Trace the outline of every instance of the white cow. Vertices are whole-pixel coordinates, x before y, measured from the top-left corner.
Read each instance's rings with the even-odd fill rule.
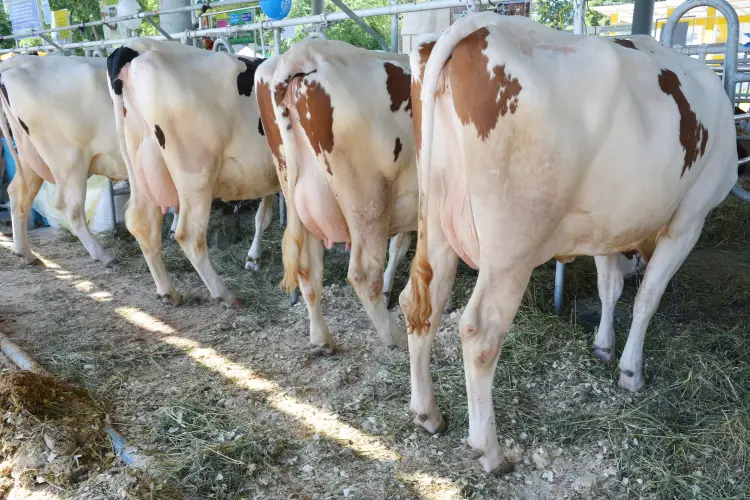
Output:
[[[369,51],[338,41],[307,40],[296,44],[283,56],[269,59],[256,71],[256,86],[261,115],[275,159],[288,206],[288,225],[284,237],[283,249],[285,276],[282,286],[292,291],[299,283],[310,314],[310,340],[315,354],[332,354],[336,348],[321,312],[323,248],[331,248],[336,241],[352,245],[348,277],[385,345],[406,347],[406,331],[393,320],[386,307],[386,299],[392,288],[397,264],[407,251],[417,223],[417,186],[410,91],[410,78],[407,56]],[[388,237],[394,235],[390,248],[390,261],[384,277],[383,270]]]
[[[210,291],[212,297],[228,305],[240,303],[226,287],[210,263],[206,245],[206,233],[212,200],[217,197],[229,201],[264,197],[255,218],[256,234],[248,255],[249,267],[257,270],[260,265],[262,235],[272,219],[272,195],[279,192],[279,183],[259,115],[257,103],[253,91],[255,70],[260,61],[240,58],[224,53],[210,52],[173,42],[136,39],[129,41],[110,55],[107,61],[111,86],[110,90],[120,146],[131,178],[131,202],[126,213],[126,224],[140,244],[157,287],[158,295],[174,301],[181,299],[167,275],[161,255],[160,231],[163,213],[170,207],[180,206],[175,237]]]
[[[18,56],[0,63],[0,97],[5,118],[0,118],[0,124],[18,170],[9,187],[15,253],[31,264],[38,260],[29,248],[26,222],[33,202],[44,180],[57,185],[56,208],[64,214],[72,229],[93,258],[111,266],[116,260],[105,251],[93,236],[86,223],[84,208],[87,177],[96,174],[105,176],[116,181],[127,179],[127,170],[120,155],[106,79],[106,62],[99,58]],[[11,131],[18,150],[18,155],[11,144]]]
[[[410,281],[400,298],[408,322],[412,378],[411,408],[417,416],[414,422],[432,432],[445,425],[435,403],[428,356],[453,279],[459,256],[479,270],[477,284],[460,321],[469,410],[469,445],[479,453],[485,471],[505,471],[510,467],[497,440],[492,399],[493,376],[505,335],[517,311],[533,269],[554,257],[595,256],[604,311],[613,307],[623,288],[618,252],[638,250],[650,261],[634,303],[633,321],[620,364],[620,386],[634,391],[643,387],[642,354],[646,328],[669,281],[697,241],[708,212],[725,198],[737,180],[737,156],[732,108],[716,75],[701,63],[665,48],[648,36],[628,40],[579,36],[556,31],[524,18],[483,13],[467,16],[448,29],[434,46],[424,44],[412,54],[413,97],[420,175],[420,233]],[[598,348],[613,348],[613,334],[596,340]],[[654,241],[653,254],[646,247]]]

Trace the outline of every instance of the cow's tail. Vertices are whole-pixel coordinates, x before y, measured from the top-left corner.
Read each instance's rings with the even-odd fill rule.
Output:
[[[6,68],[0,67],[0,104],[2,108],[2,116],[0,116],[0,128],[7,144],[7,148],[16,166],[16,175],[19,175],[23,178],[24,169],[22,169],[16,149],[13,142],[13,137],[8,126],[11,119],[11,110],[7,95],[7,91],[2,81],[2,70]],[[4,178],[4,172],[0,172],[0,179]]]
[[[284,277],[280,286],[290,294],[298,285],[300,276],[307,280],[309,262],[302,262],[302,251],[304,239],[307,237],[305,228],[298,214],[295,203],[295,189],[299,174],[299,167],[297,159],[296,143],[291,128],[291,112],[289,108],[294,106],[294,98],[292,90],[295,81],[316,70],[316,63],[310,58],[294,57],[295,52],[289,51],[281,60],[276,68],[272,82],[272,96],[276,120],[282,140],[283,153],[286,164],[286,181],[287,227],[284,234],[282,246],[282,254],[284,269]]]
[[[125,111],[123,93],[123,83],[120,79],[120,73],[125,65],[128,64],[140,54],[124,44],[107,57],[107,72],[109,80],[108,88],[113,102],[116,130],[117,138],[120,152],[127,169],[131,195],[130,199],[137,199],[137,186],[134,168],[128,153],[124,127]]]
[[[411,303],[406,315],[407,328],[411,332],[418,334],[429,331],[432,312],[430,286],[433,276],[433,271],[429,262],[427,224],[428,197],[430,190],[430,179],[435,107],[436,103],[435,96],[441,72],[459,42],[480,28],[496,21],[497,15],[493,13],[482,13],[468,16],[457,22],[442,34],[432,49],[421,79],[421,95],[412,95],[412,100],[421,99],[421,123],[415,123],[415,128],[419,127],[421,138],[418,154],[418,174],[420,194],[419,199],[418,238],[416,253],[412,263],[410,279],[411,287]],[[417,78],[420,73],[419,62],[412,57],[412,79]],[[411,91],[415,91],[414,84]]]

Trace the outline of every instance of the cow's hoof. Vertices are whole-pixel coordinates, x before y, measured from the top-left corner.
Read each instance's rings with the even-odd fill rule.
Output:
[[[235,298],[231,303],[231,307],[234,308],[241,308],[245,306],[245,303],[243,299],[239,298]]]
[[[42,263],[40,259],[31,253],[27,258],[27,256],[21,253],[14,252],[14,255],[24,260],[25,263],[29,265],[38,265]]]
[[[170,231],[169,235],[169,239],[173,241],[176,239],[175,236],[175,231]]]
[[[329,356],[334,355],[336,351],[335,346],[328,343],[323,344],[319,345],[311,344],[311,354],[318,357]]]
[[[447,428],[447,423],[438,410],[436,410],[434,415],[430,415],[426,413],[420,413],[414,412],[414,417],[413,422],[416,426],[420,427],[430,434],[443,434]]]
[[[604,348],[596,346],[593,346],[593,356],[602,361],[611,361],[613,357],[611,348]]]
[[[495,458],[490,457],[486,454],[479,458],[480,463],[486,472],[495,476],[502,476],[512,472],[515,468],[515,464],[503,457],[499,460]]]
[[[259,259],[254,259],[248,258],[245,265],[245,269],[249,271],[259,272],[261,268]]]
[[[39,258],[32,254],[29,258],[20,254],[15,254],[18,256],[23,259],[26,264],[32,266],[42,266],[43,262]]]
[[[157,297],[162,301],[166,303],[170,303],[176,305],[181,304],[183,297],[179,292],[175,291],[171,291],[166,294],[157,294]]]
[[[386,346],[391,349],[396,349],[396,348],[405,350],[408,349],[408,335],[406,331],[400,328],[398,328],[389,333],[388,337],[381,336],[381,338]]]
[[[643,379],[642,372],[635,373],[635,372],[628,370],[622,370],[620,375],[619,382],[619,386],[631,392],[637,392],[641,390],[645,385]]]
[[[109,268],[113,268],[119,264],[119,260],[115,257],[111,257],[106,259],[103,263],[104,263],[105,267]]]

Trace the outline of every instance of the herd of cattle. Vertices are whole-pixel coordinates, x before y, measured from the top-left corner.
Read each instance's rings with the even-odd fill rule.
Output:
[[[460,322],[469,409],[469,443],[488,473],[510,469],[496,435],[492,396],[493,376],[506,332],[516,313],[533,269],[553,258],[567,262],[580,255],[595,256],[603,314],[594,343],[594,356],[609,361],[614,355],[613,311],[622,291],[626,258],[636,252],[649,264],[635,300],[632,325],[620,363],[620,386],[633,391],[643,387],[642,356],[645,332],[667,284],[697,241],[708,212],[725,198],[739,177],[733,109],[714,71],[646,37],[623,39],[578,36],[556,31],[525,18],[479,13],[462,18],[441,35],[424,39],[410,56],[369,51],[340,42],[312,39],[297,43],[284,56],[253,60],[150,39],[131,39],[104,61],[96,58],[16,56],[0,65],[3,134],[16,138],[18,172],[9,188],[15,253],[31,264],[36,258],[29,248],[25,220],[43,180],[58,184],[57,206],[93,258],[111,266],[115,262],[90,233],[84,217],[85,180],[94,173],[116,180],[129,179],[132,191],[125,222],[142,249],[160,296],[173,301],[181,300],[162,262],[161,219],[169,208],[179,211],[175,237],[215,299],[238,305],[207,257],[206,233],[212,199],[261,199],[247,268],[260,269],[262,236],[272,217],[273,196],[282,191],[288,204],[288,224],[283,238],[284,289],[300,288],[309,312],[311,349],[317,354],[333,354],[335,344],[321,310],[323,250],[343,241],[351,250],[348,278],[385,345],[409,348],[414,422],[431,433],[441,432],[446,425],[436,405],[430,370],[430,348],[450,297],[459,257],[480,273]],[[400,297],[409,335],[386,310],[397,264],[408,250],[414,230],[419,234],[410,280]],[[389,239],[390,263],[382,274]]]

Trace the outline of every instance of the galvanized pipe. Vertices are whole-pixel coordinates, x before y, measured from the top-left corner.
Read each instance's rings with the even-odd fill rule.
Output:
[[[689,0],[676,8],[663,27],[661,34],[661,44],[671,48],[674,44],[674,32],[677,25],[684,14],[697,7],[704,6],[715,8],[725,17],[727,24],[727,40],[724,51],[725,57],[723,80],[725,91],[732,102],[734,102],[735,94],[735,79],[738,57],[739,33],[739,20],[736,12],[732,6],[724,0]]]
[[[349,18],[375,39],[384,51],[389,52],[390,50],[389,46],[376,30],[375,30],[354,12],[345,5],[342,0],[330,0],[332,3],[340,8],[342,12],[346,13]]]
[[[399,52],[400,41],[399,36],[399,18],[398,14],[391,15],[391,52],[395,53]],[[398,6],[398,0],[391,0],[391,6]]]
[[[635,0],[634,5],[633,21],[631,30],[631,34],[651,35],[653,22],[654,4],[655,0]]]
[[[554,307],[557,314],[562,313],[563,303],[564,277],[565,273],[565,264],[558,261],[556,263],[555,287],[554,290]]]
[[[586,0],[574,0],[574,23],[573,30],[574,34],[585,34],[585,20]]]
[[[676,8],[667,21],[662,31],[661,44],[672,48],[674,41],[674,31],[678,23],[684,14],[697,7],[704,6],[715,8],[725,17],[727,24],[727,40],[724,53],[724,70],[722,76],[725,91],[734,106],[736,99],[736,82],[741,81],[750,81],[750,74],[737,74],[739,35],[739,21],[736,11],[726,0],[689,0]],[[750,194],[737,183],[732,189],[731,193],[740,200],[750,203]],[[735,119],[744,119],[735,117]]]

